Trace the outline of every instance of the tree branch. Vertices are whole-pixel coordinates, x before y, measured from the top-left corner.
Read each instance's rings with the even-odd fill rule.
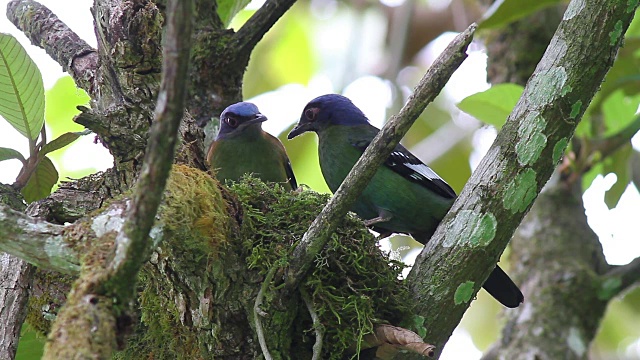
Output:
[[[370,144],[329,202],[314,221],[295,250],[290,267],[287,271],[287,288],[292,289],[302,280],[313,263],[316,256],[325,246],[331,233],[335,230],[337,222],[343,217],[377,170],[379,166],[389,155],[424,109],[439,93],[453,73],[467,56],[465,52],[472,38],[477,25],[473,24],[453,40],[428,70],[398,115],[392,117]]]
[[[11,254],[39,267],[62,272],[68,274],[76,274],[79,270],[78,254],[63,240],[64,226],[52,224],[37,218],[30,217],[20,212],[15,211],[4,205],[0,205],[0,250]]]
[[[409,283],[416,305],[416,315],[427,317],[427,339],[441,349],[479,289],[491,272],[518,225],[557,165],[581,117],[614,60],[628,26],[635,12],[635,7],[614,0],[585,2],[573,0],[569,6],[547,50],[514,110],[489,151],[466,185],[458,199],[418,258],[408,278]]]
[[[93,85],[98,65],[98,53],[46,7],[35,1],[29,0],[11,0],[7,6],[7,18],[27,36],[34,45],[42,48],[72,76],[76,84],[90,94],[94,93]]]
[[[151,128],[141,172],[132,200],[127,207],[122,231],[107,231],[99,240],[115,243],[115,254],[112,259],[102,259],[109,262],[102,267],[99,263],[84,267],[81,276],[76,282],[65,306],[59,314],[50,333],[45,352],[45,359],[75,358],[80,354],[91,354],[91,358],[108,359],[117,345],[117,337],[121,335],[118,322],[130,303],[135,289],[138,272],[157,244],[150,240],[149,234],[155,218],[172,164],[178,137],[178,129],[183,116],[191,41],[193,2],[188,0],[172,0],[167,2],[166,23],[163,51],[162,81],[155,112],[155,120]]]
[[[626,265],[618,266],[613,267],[610,271],[603,275],[603,281],[601,287],[600,295],[608,299],[617,295],[629,288],[637,284],[640,280],[640,256]]]
[[[286,12],[297,0],[267,0],[247,21],[238,31],[234,36],[232,41],[227,48],[235,51],[236,56],[242,58],[248,58],[253,49],[266,33]]]
[[[35,268],[30,264],[19,258],[7,253],[0,253],[0,324],[4,324],[0,328],[0,359],[14,360],[16,354],[22,326],[27,313],[27,306]],[[0,204],[6,205],[14,210],[24,210],[25,204],[19,192],[8,185],[0,184]]]
[[[29,289],[31,282],[33,273],[35,268],[21,259],[6,253],[0,253],[0,321],[4,325],[0,327],[0,359],[14,360],[20,336],[20,331],[26,315],[26,307],[29,297]]]
[[[193,1],[169,1],[167,5],[167,23],[163,53],[163,77],[155,112],[155,121],[151,128],[148,144],[143,165],[133,198],[132,206],[127,215],[123,230],[116,238],[116,253],[111,265],[113,282],[117,283],[121,279],[127,293],[133,293],[135,282],[125,280],[136,277],[139,270],[150,255],[155,245],[149,241],[149,231],[153,225],[172,164],[178,137],[178,129],[184,113],[184,108],[192,26]]]
[[[602,156],[598,159],[602,159],[612,154],[625,144],[629,144],[631,139],[640,129],[640,116],[636,116],[635,119],[624,128],[617,133],[605,138],[595,140],[593,146],[593,152],[600,152]]]

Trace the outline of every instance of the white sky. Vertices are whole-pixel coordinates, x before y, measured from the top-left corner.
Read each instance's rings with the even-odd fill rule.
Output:
[[[604,178],[598,177],[583,197],[590,225],[599,236],[608,261],[613,264],[625,264],[640,255],[640,242],[638,238],[638,217],[640,213],[640,196],[635,187],[629,186],[617,208],[609,211],[604,203],[604,191],[613,184],[616,175],[609,175]],[[333,83],[325,73],[314,77],[307,86],[292,84],[251,99],[270,119],[285,119],[285,122],[267,121],[264,128],[275,135],[297,120],[300,110],[312,97],[335,91]],[[367,114],[374,124],[380,125],[384,119],[386,107],[390,102],[390,91],[386,83],[377,77],[361,76],[345,87],[345,93]],[[482,52],[474,52],[452,79],[447,87],[447,94],[457,101],[470,94],[487,88],[484,72],[486,57]],[[88,9],[93,1],[85,0],[68,1],[42,0],[40,2],[52,9],[63,21],[92,45],[96,44],[93,29],[92,18]],[[106,150],[100,145],[93,144],[92,137],[88,136],[73,145],[73,149],[65,154],[63,166],[74,169],[92,167],[102,170],[112,167],[112,159]],[[38,65],[43,75],[45,88],[49,89],[62,74],[60,66],[48,57],[43,50],[29,44],[28,40],[4,16],[7,0],[0,0],[0,31],[12,34],[18,38]],[[26,140],[4,121],[0,121],[0,146],[14,148],[28,155]],[[471,341],[464,330],[460,330],[452,338],[443,358],[457,359],[462,355],[455,350],[460,344],[466,347]],[[11,184],[19,171],[19,161],[0,162],[0,181]],[[492,142],[496,132],[487,131],[478,142],[474,158],[480,157]],[[453,35],[445,34],[431,45],[426,57],[432,56],[444,48]],[[481,354],[477,351],[466,352],[465,359],[478,359]],[[347,42],[337,42],[323,41],[333,47],[348,46]],[[636,149],[640,149],[640,138],[636,136],[634,143]],[[280,106],[285,100],[288,105],[294,103],[300,106]],[[368,42],[366,46],[376,46]]]

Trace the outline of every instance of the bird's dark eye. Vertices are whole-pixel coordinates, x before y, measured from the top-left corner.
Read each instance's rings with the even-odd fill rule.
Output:
[[[307,119],[312,122],[316,120],[317,115],[319,111],[319,109],[317,108],[310,108],[306,110],[305,110],[304,114]]]
[[[227,117],[225,120],[225,121],[230,127],[235,128],[238,126],[238,120],[233,117]]]

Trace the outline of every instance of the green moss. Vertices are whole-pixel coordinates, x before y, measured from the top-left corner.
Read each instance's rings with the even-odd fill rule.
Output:
[[[126,349],[116,354],[114,359],[201,359],[209,357],[201,339],[199,329],[182,323],[180,308],[175,304],[181,300],[176,298],[176,292],[170,287],[174,285],[171,279],[158,278],[158,271],[152,263],[170,261],[172,268],[166,272],[200,277],[205,281],[209,278],[218,257],[224,250],[230,231],[229,210],[217,182],[206,173],[196,169],[181,165],[174,165],[167,184],[164,201],[159,210],[159,221],[166,233],[156,258],[142,269],[139,276],[139,300],[140,318],[136,330],[129,340]]]
[[[74,277],[47,270],[37,269],[34,276],[34,282],[39,285],[33,289],[29,299],[26,320],[29,325],[40,335],[46,336],[49,332],[52,324],[56,317],[58,312],[64,301],[64,297],[74,280]],[[43,289],[56,289],[58,296],[50,291],[43,291]]]
[[[163,287],[161,282],[155,280],[147,267],[141,271],[139,280],[142,285],[139,297],[139,306],[142,311],[136,331],[128,340],[127,348],[113,356],[113,360],[152,359],[160,360],[165,359],[204,359],[206,356],[199,344],[199,340],[196,332],[189,331],[188,327],[183,325],[180,320],[180,313],[169,293]]]
[[[403,268],[401,263],[391,260],[378,248],[376,240],[356,216],[348,215],[331,238],[326,248],[318,257],[314,269],[301,286],[309,293],[316,311],[326,331],[322,359],[341,359],[349,349],[359,349],[363,336],[372,331],[374,323],[384,320],[396,324],[408,310],[407,291],[398,278]],[[231,185],[231,190],[238,198],[244,210],[241,232],[245,246],[250,254],[247,259],[249,266],[264,276],[273,265],[286,263],[296,245],[310,224],[326,203],[328,196],[310,191],[290,192],[277,185],[267,185],[256,179],[249,178]],[[293,334],[301,334],[302,338],[294,340],[295,344],[310,348],[314,342],[311,320],[305,307],[301,306],[296,328]]]
[[[160,222],[164,224],[164,229],[171,232],[170,239],[180,238],[179,245],[183,250],[206,257],[214,255],[227,240],[229,232],[229,211],[226,206],[226,202],[217,182],[204,172],[184,165],[175,165],[168,180],[165,195],[165,200],[159,211],[160,217]],[[198,264],[204,259],[198,258]]]

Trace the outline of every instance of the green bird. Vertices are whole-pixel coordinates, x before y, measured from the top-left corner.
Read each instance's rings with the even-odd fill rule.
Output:
[[[450,186],[431,169],[400,144],[398,145],[377,172],[354,204],[352,210],[365,220],[365,224],[382,233],[402,233],[409,234],[424,245],[430,239],[437,227],[456,199],[456,194]],[[329,94],[318,97],[307,104],[303,111],[298,124],[288,135],[289,140],[307,131],[317,132],[319,140],[318,152],[320,164],[323,175],[330,189],[335,192],[379,130],[370,124],[365,114],[347,98],[336,94]],[[497,265],[483,286],[491,295],[504,305],[511,308],[517,307],[525,298],[509,276]]]
[[[285,149],[281,142],[275,137],[262,130],[261,125],[268,118],[260,113],[256,105],[248,102],[241,102],[228,106],[220,116],[220,129],[214,142],[210,145],[207,156],[207,162],[214,171],[215,176],[222,184],[227,180],[238,181],[244,174],[252,174],[265,182],[277,182],[292,190],[297,188],[297,183],[288,157]]]

